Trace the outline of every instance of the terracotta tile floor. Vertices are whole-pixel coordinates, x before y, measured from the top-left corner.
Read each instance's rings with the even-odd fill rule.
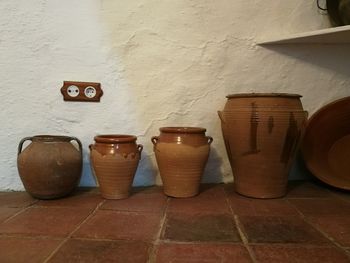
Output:
[[[0,262],[159,262],[205,262],[287,262],[333,262],[337,263],[350,262],[350,193],[338,191],[315,182],[291,182],[287,196],[281,199],[263,200],[246,198],[235,193],[232,184],[202,185],[201,193],[194,198],[182,199],[167,198],[160,187],[136,188],[131,197],[124,200],[103,200],[96,189],[81,189],[71,196],[63,199],[47,201],[39,201],[22,192],[0,193]]]

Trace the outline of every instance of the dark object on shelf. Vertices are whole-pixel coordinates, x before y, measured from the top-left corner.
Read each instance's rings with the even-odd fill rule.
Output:
[[[341,18],[344,25],[350,25],[350,0],[340,0],[338,10],[339,8],[339,14]]]
[[[77,186],[80,180],[82,168],[82,146],[80,141],[76,137],[44,135],[37,135],[39,136],[27,137],[21,140],[18,147],[18,156],[17,161],[19,174],[23,184],[27,192],[34,197],[41,199],[53,199],[63,197],[71,193]],[[28,140],[33,141],[22,151],[23,143]],[[70,142],[74,140],[78,143],[79,150]]]
[[[347,190],[350,190],[350,97],[347,97],[328,104],[320,109],[311,117],[306,130],[302,145],[302,152],[307,167],[317,178],[326,183],[335,187]]]
[[[326,3],[326,8],[321,7],[319,3],[319,0],[317,0],[317,4],[319,9],[326,11],[327,11],[331,22],[333,26],[339,26],[350,25],[350,0],[327,0]]]
[[[276,198],[286,195],[288,176],[289,172],[304,129],[307,117],[307,112],[303,110],[299,95],[295,94],[261,93],[250,93],[248,94],[240,94],[228,95],[224,110],[218,112],[221,122],[222,131],[227,153],[233,173],[235,191],[245,196],[257,198]]]

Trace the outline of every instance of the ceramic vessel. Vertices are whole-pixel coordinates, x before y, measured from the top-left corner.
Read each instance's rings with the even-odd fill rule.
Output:
[[[206,129],[197,127],[164,127],[160,129],[160,135],[152,137],[152,141],[154,145],[154,150],[161,178],[163,183],[164,193],[169,196],[176,197],[191,197],[198,194],[200,182],[204,169],[208,159],[210,149],[210,145],[213,141],[212,137],[205,135]]]
[[[280,197],[286,194],[286,190],[289,171],[305,127],[307,116],[307,112],[304,111],[300,100],[300,95],[293,94],[259,93],[254,93],[250,94],[242,94],[228,95],[224,110],[218,112],[221,122],[223,135],[228,156],[234,176],[234,184],[236,192],[246,196],[258,198],[275,198]]]
[[[323,106],[314,113],[309,120],[301,147],[305,163],[312,174],[325,183],[344,190],[350,190],[350,164],[349,160],[350,152],[350,97],[346,97],[341,99],[333,101]]]
[[[97,180],[101,194],[105,199],[123,199],[129,197],[131,190],[132,184],[138,165],[143,147],[142,145],[136,144],[137,136],[129,135],[100,135],[94,137],[95,143],[89,146],[91,162],[94,174]]]
[[[17,162],[19,175],[27,192],[34,197],[41,199],[51,199],[63,197],[71,193],[77,186],[80,180],[82,167],[82,146],[80,141],[76,137],[44,135],[37,135],[39,136],[27,137],[21,140],[18,147],[18,155]],[[22,151],[23,143],[28,140],[32,142]],[[71,142],[76,141],[79,147],[79,151]]]

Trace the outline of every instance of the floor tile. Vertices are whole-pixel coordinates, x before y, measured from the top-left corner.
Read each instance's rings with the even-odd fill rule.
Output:
[[[99,204],[105,200],[96,192],[82,191],[76,191],[75,193],[67,197],[58,199],[48,200],[41,200],[36,203],[35,206],[54,207],[72,207],[89,208],[94,209]]]
[[[38,201],[37,200],[33,198],[28,194],[25,192],[0,192],[0,207],[12,207],[16,208],[21,207],[26,207],[31,205]]]
[[[15,214],[22,210],[24,208],[20,208],[4,207],[0,207],[0,223],[4,221]]]
[[[229,203],[233,210],[234,214],[241,215],[249,215],[254,216],[254,215],[258,216],[259,215],[274,216],[293,215],[297,215],[298,211],[290,204],[286,200],[282,199],[255,199],[241,196],[234,193],[228,194]]]
[[[293,246],[271,245],[253,245],[252,248],[254,252],[257,262],[262,263],[318,263],[346,263],[350,261],[350,259],[344,252],[337,248],[333,247],[311,247]]]
[[[233,217],[229,214],[191,213],[168,213],[166,218],[164,230],[162,237],[163,240],[181,241],[218,242],[239,242],[240,238],[237,229],[236,229]]]
[[[281,217],[273,216],[241,216],[239,219],[243,227],[243,231],[247,236],[249,243],[287,243],[322,244],[329,243],[329,241],[324,237],[310,225],[305,222],[300,218],[295,216],[285,216]]]
[[[206,211],[214,213],[230,213],[230,210],[226,200],[226,196],[222,184],[217,185],[201,185],[202,188],[200,192],[197,196],[190,198],[170,198],[168,208],[168,212],[191,212]]]
[[[334,199],[292,199],[288,201],[295,206],[299,211],[305,215],[349,215],[350,217],[350,203],[342,200],[333,198]]]
[[[334,189],[331,191],[333,195],[334,195],[338,198],[339,198],[348,202],[350,202],[350,191],[340,190],[336,190]]]
[[[311,181],[290,181],[289,183],[288,181],[288,186],[286,198],[327,198],[331,196],[331,193],[327,188],[323,187],[315,182]]]
[[[68,263],[74,263],[78,262],[91,263],[115,262],[128,263],[143,263],[147,262],[150,248],[150,245],[142,242],[129,242],[111,241],[89,240],[70,239],[58,250],[48,262],[53,263],[59,263],[63,262]]]
[[[147,213],[123,212],[108,210],[100,210],[95,215],[82,225],[80,229],[76,232],[74,236],[77,237],[101,239],[126,240],[138,240],[147,241],[154,240],[160,228],[160,224],[162,216],[161,214],[153,213]]]
[[[91,210],[82,208],[33,208],[28,209],[4,223],[0,225],[0,233],[13,234],[30,235],[57,236],[61,237],[69,234],[90,214]]]
[[[325,233],[341,245],[345,247],[350,247],[350,217],[349,215],[343,216],[339,216],[330,215],[326,216],[321,216],[311,217],[307,219],[318,229]]]
[[[219,262],[224,263],[234,262],[245,263],[252,262],[247,251],[244,246],[236,244],[184,244],[164,243],[159,245],[156,258],[156,263],[168,263],[166,262],[179,263],[187,262],[196,263],[215,263]]]
[[[26,263],[30,262],[31,263],[40,263],[44,261],[54,250],[59,244],[61,240],[40,239],[24,238],[4,237],[0,237],[0,261],[8,263]]]
[[[123,211],[146,212],[152,212],[159,213],[163,212],[166,206],[167,201],[167,197],[160,191],[139,191],[132,194],[129,198],[120,200],[107,200],[101,207],[101,209],[105,209]]]

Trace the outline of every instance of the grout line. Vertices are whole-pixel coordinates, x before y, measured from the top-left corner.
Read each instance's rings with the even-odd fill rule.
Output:
[[[342,246],[330,236],[325,232],[315,225],[310,222],[306,217],[303,217],[304,221],[307,223],[327,239],[336,247],[345,253],[350,260],[350,253]]]
[[[20,210],[14,214],[3,221],[0,223],[3,224],[9,221],[18,215],[22,214],[23,213],[29,209],[30,208],[32,207],[31,206],[25,207]]]
[[[306,216],[295,206],[287,200],[287,201],[290,205],[294,206],[296,210],[299,214],[302,219],[309,225],[318,232],[324,237],[328,240],[339,249],[343,251],[349,258],[350,260],[350,253],[337,242],[334,239],[321,229],[315,224],[308,220],[307,216]]]
[[[34,235],[24,235],[21,233],[15,234],[17,233],[0,233],[0,238],[5,238],[22,239],[33,239],[38,240],[36,239],[45,240],[62,240],[62,238],[57,236],[52,236]]]
[[[165,228],[165,224],[167,213],[168,208],[170,200],[169,196],[168,198],[167,196],[167,200],[165,208],[163,212],[163,215],[161,220],[160,221],[160,225],[155,241],[154,241],[150,252],[149,253],[149,258],[147,262],[150,263],[155,262],[156,259],[157,249],[158,251],[157,247],[160,243],[160,238]]]
[[[50,254],[43,262],[43,263],[47,263],[56,253],[71,237],[72,239],[73,234],[77,232],[85,222],[86,222],[92,217],[96,214],[99,209],[104,203],[107,200],[102,200],[96,207],[81,223],[65,238],[62,241]]]
[[[243,228],[241,225],[241,224],[237,215],[236,216],[230,204],[228,195],[224,188],[224,192],[226,197],[226,203],[228,206],[234,218],[234,222],[239,234],[241,239],[244,246],[247,250],[250,257],[253,263],[256,263],[257,261],[255,255],[253,251],[249,245],[248,239],[244,233]]]
[[[249,245],[248,239],[245,235],[243,231],[243,227],[242,227],[238,217],[237,215],[234,215],[234,220],[239,233],[243,243],[249,254],[253,262],[256,263],[257,261],[255,255],[255,254],[252,249]]]
[[[18,215],[22,214],[23,213],[27,210],[32,207],[36,207],[34,205],[40,201],[36,199],[34,201],[27,206],[23,207],[8,207],[11,208],[20,208],[20,210],[4,220],[0,224],[6,223],[7,222]]]

